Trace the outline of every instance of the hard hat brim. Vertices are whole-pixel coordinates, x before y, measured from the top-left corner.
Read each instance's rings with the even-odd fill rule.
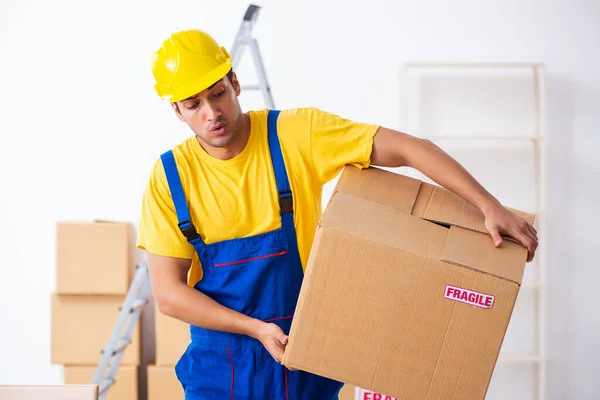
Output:
[[[232,66],[231,60],[228,60],[220,65],[209,73],[194,81],[185,84],[185,85],[178,88],[173,88],[173,93],[170,95],[163,95],[162,98],[173,103],[184,100],[205,90],[226,76],[229,71],[231,70]]]

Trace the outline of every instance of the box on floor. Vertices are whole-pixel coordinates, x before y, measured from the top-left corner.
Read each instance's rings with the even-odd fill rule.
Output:
[[[0,399],[5,400],[54,400],[58,399],[65,400],[98,400],[98,385],[85,385],[0,385]]]
[[[106,400],[137,400],[139,383],[138,378],[138,367],[134,366],[120,365],[115,377],[115,383],[110,388]],[[64,366],[64,384],[86,384],[92,382],[96,370],[96,366]]]
[[[175,373],[174,366],[163,366],[149,365],[147,369],[147,377],[148,387],[147,391],[148,395],[148,400],[160,400],[164,399],[177,400],[184,400],[184,393],[180,382],[179,382]]]
[[[61,295],[53,294],[51,298],[51,363],[67,365],[97,365],[101,358],[101,352],[107,343],[118,317],[119,308],[124,300],[124,296],[76,295]],[[138,320],[132,333],[131,342],[127,347],[121,361],[121,365],[140,365],[140,321]]]
[[[483,215],[476,208],[446,189],[411,178],[373,167],[363,170],[348,166],[343,171],[318,226],[284,358],[284,365],[308,371],[403,400],[421,399],[484,399],[521,284],[527,252],[521,244],[507,239],[496,249],[485,227]],[[534,219],[532,215],[513,210],[531,223]]]
[[[168,366],[177,364],[180,358],[185,351],[190,341],[190,332],[189,324],[161,313],[155,306],[155,331],[156,353],[155,357],[156,365],[160,365]]]

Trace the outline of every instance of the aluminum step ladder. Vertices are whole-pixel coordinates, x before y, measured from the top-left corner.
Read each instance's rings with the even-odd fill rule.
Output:
[[[265,69],[257,41],[251,34],[252,29],[259,13],[260,7],[255,5],[250,5],[247,9],[241,26],[236,36],[230,52],[232,59],[233,69],[235,72],[239,63],[245,47],[248,46],[252,56],[258,80],[258,85],[243,86],[242,90],[260,90],[266,107],[273,109],[275,107],[271,91],[266,74]]]
[[[123,303],[119,308],[119,313],[114,327],[107,343],[101,353],[102,355],[91,383],[99,386],[99,400],[105,400],[111,386],[116,382],[115,377],[125,351],[131,342],[131,335],[139,319],[142,310],[147,303],[151,287],[151,283],[146,260],[144,260],[136,266],[136,271]]]

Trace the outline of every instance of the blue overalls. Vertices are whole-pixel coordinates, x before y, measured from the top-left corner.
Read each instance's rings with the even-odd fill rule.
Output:
[[[294,223],[292,195],[277,133],[278,110],[270,110],[268,117],[268,138],[279,198],[281,225],[280,229],[248,237],[232,239],[206,245],[202,240],[191,221],[176,164],[172,152],[167,150],[161,157],[176,210],[180,229],[199,255],[203,268],[203,279],[196,284],[195,288],[225,306],[252,317],[277,324],[288,336],[303,278],[303,272],[297,245]],[[208,399],[257,400],[336,400],[343,383],[302,371],[290,371],[275,361],[259,341],[247,336],[209,330],[193,325],[190,328],[191,342],[175,367],[176,374],[184,389],[186,400]]]

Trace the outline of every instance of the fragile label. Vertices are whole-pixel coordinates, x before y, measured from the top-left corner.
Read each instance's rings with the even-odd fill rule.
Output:
[[[495,298],[495,296],[462,288],[457,287],[446,284],[444,296],[445,298],[461,302],[467,304],[482,308],[492,308]]]
[[[359,399],[362,400],[399,400],[397,398],[370,391],[363,389],[360,390],[360,395]]]

